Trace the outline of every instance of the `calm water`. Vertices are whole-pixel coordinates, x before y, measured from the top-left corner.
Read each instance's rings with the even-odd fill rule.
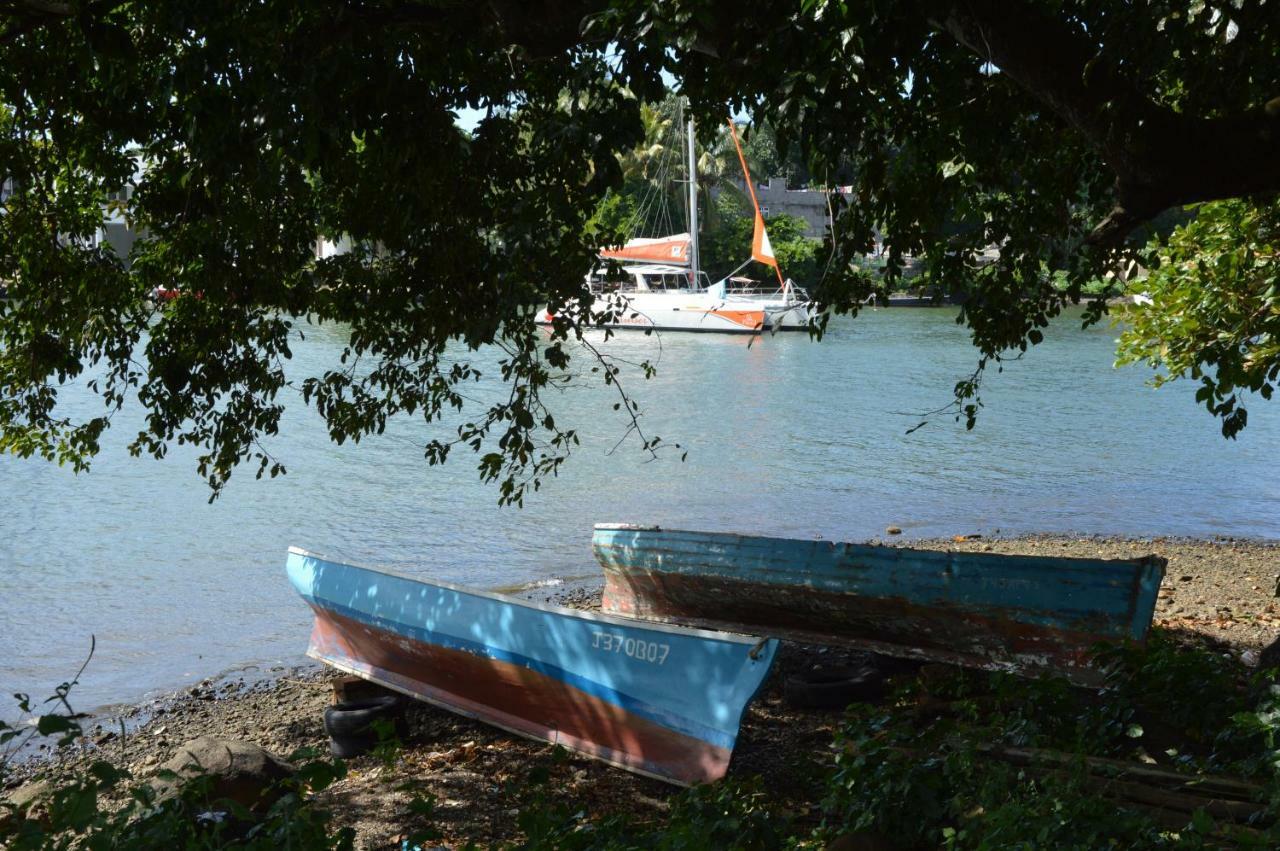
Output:
[[[624,521],[797,536],[866,540],[894,523],[916,537],[1002,530],[1280,538],[1280,471],[1274,461],[1280,411],[1256,402],[1241,440],[1224,442],[1210,417],[1192,403],[1193,386],[1149,390],[1143,369],[1113,370],[1114,332],[1062,321],[1028,357],[989,377],[983,415],[975,432],[943,415],[909,436],[915,413],[944,405],[955,380],[972,369],[974,354],[950,309],[877,311],[837,325],[820,345],[796,334],[754,341],[712,335],[618,336],[607,347],[622,358],[660,358],[657,378],[630,381],[648,431],[688,449],[647,462],[632,442],[610,452],[625,428],[608,389],[586,380],[563,393],[557,418],[580,427],[584,445],[564,471],[521,509],[496,507],[497,489],[479,483],[471,456],[460,454],[440,469],[421,461],[425,427],[406,421],[357,446],[333,446],[318,418],[302,410],[292,413],[271,449],[291,471],[283,479],[256,481],[242,471],[213,505],[187,451],[160,462],[128,458],[122,447],[136,421],[123,416],[109,447],[86,476],[40,462],[0,457],[0,696],[19,690],[42,694],[74,673],[94,634],[99,650],[78,691],[81,707],[132,700],[240,665],[297,661],[307,641],[309,614],[284,580],[284,554],[290,543],[342,558],[491,588],[596,573],[589,546],[593,522]],[[320,329],[294,348],[300,374],[335,363],[342,337],[337,329]],[[472,395],[481,400],[498,390],[481,384]]]

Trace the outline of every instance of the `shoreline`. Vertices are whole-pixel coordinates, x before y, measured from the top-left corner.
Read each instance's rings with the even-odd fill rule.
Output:
[[[1170,559],[1153,623],[1197,617],[1214,620],[1210,602],[1185,604],[1182,600],[1208,600],[1224,593],[1224,589],[1195,580],[1194,573],[1178,573],[1179,553],[1193,562],[1202,560],[1206,554],[1239,550],[1241,565],[1251,569],[1237,577],[1223,577],[1238,586],[1235,593],[1257,605],[1249,607],[1262,612],[1272,601],[1280,612],[1280,540],[1240,536],[1126,536],[1078,532],[1041,532],[1001,535],[998,529],[990,533],[973,533],[946,538],[886,534],[855,543],[896,548],[1064,555],[1069,557],[1124,558],[1156,553]],[[149,687],[137,697],[78,710],[90,720],[85,729],[118,729],[122,721],[129,731],[166,712],[168,707],[193,695],[212,693],[227,698],[323,667],[300,651],[293,658],[239,663],[178,687]],[[578,608],[598,608],[603,576],[576,574],[487,589],[535,602]],[[1269,641],[1256,636],[1249,640],[1244,631],[1232,633],[1233,643],[1264,644]],[[1275,619],[1273,638],[1280,638],[1280,614]],[[306,636],[299,636],[299,648],[305,647]],[[1183,577],[1190,575],[1194,578],[1184,583]],[[1267,565],[1268,554],[1275,564]]]
[[[519,836],[513,813],[520,807],[517,791],[536,770],[551,772],[544,794],[593,816],[631,807],[661,819],[676,788],[577,755],[555,756],[551,745],[525,739],[424,704],[414,704],[409,715],[409,732],[394,771],[369,755],[349,761],[350,775],[320,796],[337,814],[337,824],[354,826],[359,846],[385,846],[413,820],[406,809],[411,796],[399,788],[407,775],[437,798],[436,821],[443,831],[445,847],[471,840],[486,845]],[[328,748],[321,715],[331,698],[331,671],[310,660],[256,677],[245,675],[245,668],[84,721],[85,744],[54,754],[43,752],[14,766],[8,787],[39,777],[82,771],[91,759],[109,759],[143,779],[186,741],[204,735],[252,741],[284,757],[301,747]],[[1157,601],[1154,625],[1236,656],[1266,646],[1280,634],[1280,599],[1274,596],[1280,573],[1280,542],[1046,535],[909,540],[896,537],[872,541],[883,546],[1087,557],[1122,558],[1155,553],[1170,561]],[[856,657],[855,651],[784,643],[772,673],[745,715],[728,777],[763,775],[767,788],[778,789],[796,812],[808,812],[815,780],[822,774],[841,713],[794,710],[782,699],[785,676],[799,669],[843,665]],[[579,608],[598,608],[601,580],[580,579],[527,588],[520,597]]]

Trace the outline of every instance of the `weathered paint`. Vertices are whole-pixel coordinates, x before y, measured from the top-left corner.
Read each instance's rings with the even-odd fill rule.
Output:
[[[682,784],[713,781],[726,772],[742,714],[770,668],[778,642],[704,630],[635,622],[628,619],[523,601],[500,594],[472,590],[334,562],[292,547],[286,564],[291,582],[316,613],[308,655],[328,664],[446,708],[520,734],[558,744],[647,775]]]
[[[1154,555],[1132,560],[1104,560],[950,552],[603,524],[596,526],[593,547],[606,575],[604,611],[642,619],[758,632],[805,641],[866,647],[891,654],[1030,673],[1055,670],[1086,683],[1097,676],[1087,665],[1091,647],[1099,642],[1146,639],[1166,561]]]

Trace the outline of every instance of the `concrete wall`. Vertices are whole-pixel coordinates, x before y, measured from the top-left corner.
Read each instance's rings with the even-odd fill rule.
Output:
[[[126,268],[130,266],[129,255],[136,240],[143,234],[130,228],[123,222],[106,221],[102,227],[99,238],[99,245],[109,246],[115,254],[124,260]]]
[[[806,235],[815,238],[825,237],[829,224],[829,209],[826,192],[818,190],[792,190],[787,188],[785,178],[775,177],[770,179],[768,186],[756,186],[757,199],[765,219],[782,213],[804,219],[807,225]]]

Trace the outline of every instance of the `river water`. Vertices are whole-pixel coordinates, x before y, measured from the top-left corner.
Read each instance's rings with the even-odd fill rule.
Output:
[[[908,434],[923,412],[946,404],[954,381],[971,371],[976,357],[951,309],[892,309],[836,321],[821,344],[799,333],[754,340],[730,336],[622,333],[604,346],[620,359],[658,361],[657,377],[628,379],[648,433],[684,447],[649,461],[631,440],[614,449],[627,424],[612,408],[615,392],[588,375],[553,400],[559,421],[579,428],[584,443],[565,468],[521,509],[497,507],[497,488],[480,483],[469,453],[430,469],[420,457],[427,427],[411,421],[392,423],[384,436],[340,447],[331,443],[318,416],[291,410],[271,450],[290,470],[282,479],[257,481],[243,469],[213,505],[188,451],[175,451],[163,461],[129,458],[123,447],[141,415],[126,409],[90,473],[80,475],[41,461],[0,457],[0,696],[21,690],[42,696],[75,672],[95,635],[98,649],[76,692],[80,708],[134,700],[238,666],[297,662],[306,645],[310,616],[282,573],[286,548],[292,543],[335,557],[485,587],[506,587],[597,574],[589,547],[593,522],[638,522],[690,528],[865,541],[899,525],[908,537],[1052,531],[1145,535],[1280,537],[1280,469],[1275,462],[1280,411],[1256,401],[1240,440],[1224,441],[1213,419],[1193,402],[1194,385],[1149,389],[1143,368],[1114,369],[1114,328],[1079,329],[1078,315],[1062,319],[1027,357],[988,377],[979,425],[971,432],[945,414]],[[298,376],[334,365],[344,337],[340,328],[311,329],[293,351]],[[481,351],[474,359],[493,374],[496,354]],[[481,401],[501,391],[482,382],[472,394]],[[72,410],[88,401],[73,390],[66,394]]]

